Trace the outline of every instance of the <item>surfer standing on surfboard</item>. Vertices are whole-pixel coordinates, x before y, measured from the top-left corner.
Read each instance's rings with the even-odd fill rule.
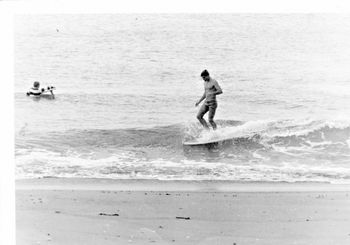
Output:
[[[216,95],[222,94],[223,92],[221,88],[216,80],[210,77],[208,70],[204,70],[201,74],[201,76],[204,81],[204,93],[203,95],[195,105],[197,107],[205,98],[205,101],[200,108],[200,109],[197,115],[197,118],[202,125],[203,125],[205,129],[209,129],[209,126],[203,117],[209,110],[208,120],[214,130],[218,127],[217,126],[213,119],[214,119],[215,113],[217,108],[217,104]]]

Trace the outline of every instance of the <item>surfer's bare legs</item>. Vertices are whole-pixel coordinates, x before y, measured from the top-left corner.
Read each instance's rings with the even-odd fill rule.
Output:
[[[201,118],[199,118],[197,117],[200,122],[204,127],[205,129],[209,130],[209,127],[206,121],[203,117]]]
[[[214,131],[215,130],[217,129],[217,126],[213,119],[209,120],[209,122],[211,125]]]
[[[200,109],[197,115],[197,118],[199,121],[204,127],[204,128],[209,130],[209,127],[206,121],[203,117],[209,110],[209,107],[204,104],[203,104]]]
[[[209,114],[208,118],[209,122],[211,125],[214,131],[215,129],[216,131],[217,126],[213,119],[214,119],[215,114],[217,106],[216,102],[215,104],[209,106]]]

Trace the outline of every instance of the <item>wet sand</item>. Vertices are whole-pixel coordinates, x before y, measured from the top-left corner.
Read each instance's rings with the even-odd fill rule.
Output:
[[[135,181],[83,179],[51,179],[16,180],[16,236],[18,245],[27,244],[174,244],[303,244],[350,244],[350,187],[346,185],[312,184],[305,183],[297,184],[236,183],[226,182],[142,181]]]

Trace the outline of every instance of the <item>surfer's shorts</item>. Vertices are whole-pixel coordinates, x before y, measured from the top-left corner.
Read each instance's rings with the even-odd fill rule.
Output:
[[[203,104],[200,109],[197,116],[198,117],[202,118],[209,110],[208,120],[211,121],[212,121],[215,115],[215,114],[217,107],[217,102],[215,101],[211,102],[207,102],[203,103]]]

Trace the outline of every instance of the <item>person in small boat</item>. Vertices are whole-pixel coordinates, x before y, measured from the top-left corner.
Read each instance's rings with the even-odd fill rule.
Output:
[[[52,95],[54,95],[52,90],[55,88],[53,86],[49,86],[46,88],[41,88],[40,90],[40,82],[36,81],[33,83],[33,87],[31,88],[30,89],[26,94],[28,96],[40,97],[43,93],[50,91]]]

